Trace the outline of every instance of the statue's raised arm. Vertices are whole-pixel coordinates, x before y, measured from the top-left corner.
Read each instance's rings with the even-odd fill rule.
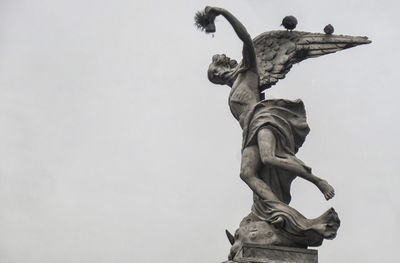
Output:
[[[247,69],[257,69],[257,64],[253,41],[250,35],[247,31],[244,25],[232,14],[227,10],[222,8],[216,7],[211,7],[207,6],[205,9],[205,13],[214,18],[219,15],[221,15],[226,18],[226,19],[232,26],[234,30],[239,38],[243,43],[243,66]]]
[[[222,8],[216,7],[211,7],[207,6],[204,10],[197,13],[195,18],[196,24],[200,29],[204,30],[208,33],[214,33],[216,29],[215,30],[214,18],[220,15],[224,17],[230,23],[238,37],[243,43],[243,49],[242,51],[243,57],[241,65],[241,70],[251,69],[257,73],[257,63],[253,40],[243,24],[232,14],[227,10]],[[237,65],[233,59],[230,63],[232,67],[236,67]],[[220,84],[227,84],[225,83],[217,83]]]

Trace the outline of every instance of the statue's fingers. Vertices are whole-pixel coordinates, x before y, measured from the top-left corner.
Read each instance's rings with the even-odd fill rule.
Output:
[[[210,6],[206,6],[204,10],[206,14],[207,13],[208,14],[211,10],[212,12],[212,7]]]

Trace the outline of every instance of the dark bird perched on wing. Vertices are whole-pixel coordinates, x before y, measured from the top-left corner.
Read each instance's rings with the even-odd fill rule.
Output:
[[[334,31],[334,27],[330,24],[329,24],[325,26],[324,31],[325,33],[331,35]]]
[[[283,18],[281,26],[282,24],[285,28],[286,29],[291,31],[296,28],[297,23],[298,23],[297,19],[293,16],[287,16]]]

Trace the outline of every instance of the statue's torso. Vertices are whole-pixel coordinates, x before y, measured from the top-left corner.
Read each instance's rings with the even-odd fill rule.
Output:
[[[233,86],[229,95],[229,106],[232,114],[239,122],[243,129],[244,121],[245,117],[252,107],[260,101],[260,97],[258,89],[259,77],[257,73],[247,70],[247,71],[240,73]]]

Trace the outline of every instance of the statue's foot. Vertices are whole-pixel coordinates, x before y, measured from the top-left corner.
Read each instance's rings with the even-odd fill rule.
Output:
[[[334,197],[335,193],[334,189],[326,180],[322,180],[316,184],[319,189],[323,194],[326,200],[328,200]]]

